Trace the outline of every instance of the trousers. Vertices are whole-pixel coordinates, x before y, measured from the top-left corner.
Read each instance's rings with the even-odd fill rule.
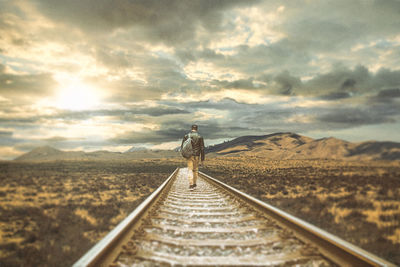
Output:
[[[200,156],[191,156],[187,161],[187,166],[189,171],[188,173],[189,181],[190,185],[196,184],[196,183],[198,176],[199,157]]]

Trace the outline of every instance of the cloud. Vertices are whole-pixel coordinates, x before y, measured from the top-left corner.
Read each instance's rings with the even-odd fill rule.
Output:
[[[253,82],[255,78],[251,77],[247,79],[241,79],[232,81],[222,80],[215,80],[211,81],[211,84],[215,86],[218,86],[218,88],[235,89],[252,89],[256,88],[256,87]]]
[[[11,131],[5,131],[1,130],[0,133],[0,146],[9,146],[14,144],[16,140],[13,137],[13,132]]]
[[[346,99],[351,97],[351,94],[348,92],[333,92],[328,94],[320,96],[319,98],[323,100],[335,100]]]
[[[305,83],[304,87],[308,88],[312,92],[316,92],[323,89],[326,92],[344,92],[361,94],[371,92],[375,92],[381,89],[400,85],[400,71],[394,70],[380,69],[376,74],[372,73],[365,67],[359,65],[352,70],[345,68],[339,67],[327,74],[319,75],[313,79]]]
[[[390,70],[383,68],[375,73],[370,72],[365,66],[359,65],[352,69],[339,65],[324,74],[319,74],[308,80],[302,81],[300,77],[296,77],[289,72],[285,71],[275,76],[271,75],[262,75],[257,78],[267,84],[263,87],[271,93],[286,95],[294,95],[317,96],[325,100],[333,100],[349,98],[355,95],[362,95],[388,88],[395,87],[400,85],[400,71],[396,70]]]
[[[185,1],[169,0],[165,1],[149,0],[138,0],[134,1],[124,0],[110,1],[112,0],[105,0],[99,1],[95,0],[83,1],[37,0],[37,5],[40,10],[54,20],[58,20],[71,24],[88,32],[109,32],[121,28],[128,29],[139,38],[145,38],[149,41],[161,41],[169,45],[192,39],[196,33],[196,28],[200,26],[210,31],[218,31],[223,11],[241,5],[249,5],[256,1],[221,0],[223,1],[201,0]]]
[[[368,103],[374,105],[381,104],[385,105],[386,103],[387,105],[391,104],[395,105],[400,103],[395,103],[400,101],[400,89],[398,88],[392,88],[390,89],[385,89],[381,90],[375,95],[369,98],[369,99]],[[399,108],[399,112],[400,114],[400,110]]]
[[[3,138],[8,138],[12,136],[12,131],[0,131],[0,137]]]
[[[399,114],[399,109],[394,106],[388,106],[376,105],[369,108],[366,108],[362,106],[354,108],[346,107],[338,109],[330,109],[320,110],[318,115],[316,117],[317,122],[319,122],[322,128],[335,129],[339,129],[352,128],[356,126],[366,125],[370,125],[388,123],[394,123],[398,120]]]
[[[0,152],[1,158],[5,160],[9,160],[13,159],[21,154],[21,152],[12,147],[4,146],[0,146]]]
[[[177,55],[185,60],[212,62],[216,68],[228,67],[253,76],[262,73],[275,74],[287,70],[296,76],[314,76],[327,71],[339,61],[346,67],[351,69],[357,63],[376,70],[380,68],[377,64],[386,64],[390,59],[393,63],[389,66],[398,67],[389,54],[398,52],[399,41],[389,41],[397,37],[400,24],[396,16],[397,3],[391,3],[386,6],[375,5],[373,2],[355,1],[350,4],[344,1],[336,1],[334,5],[329,2],[316,2],[302,1],[294,3],[276,3],[264,0],[257,8],[256,16],[267,16],[271,11],[278,10],[283,6],[282,12],[276,11],[272,23],[262,26],[280,34],[279,38],[271,43],[266,36],[257,43],[253,44],[243,39],[240,44],[227,45],[218,47],[202,56],[202,51],[209,51],[203,47],[195,52],[191,46],[192,52],[178,50]],[[238,36],[242,34],[250,36],[256,34],[258,29],[254,26],[259,17],[249,17],[256,15],[247,10],[249,14],[244,13],[234,13],[231,25],[240,21],[246,23],[243,31],[233,31],[226,27],[226,35]],[[352,49],[359,46],[368,48],[365,50]],[[210,35],[203,38],[214,40]],[[392,9],[387,7],[392,5]]]
[[[51,142],[58,142],[67,141],[68,139],[68,138],[60,136],[52,136],[54,137],[44,138],[43,141],[49,142],[53,143]]]
[[[254,46],[242,45],[232,48],[232,54],[222,57],[218,57],[203,59],[202,58],[198,59],[213,63],[216,68],[227,68],[227,67],[240,72],[246,75],[254,75],[252,76],[260,75],[264,73],[275,74],[287,70],[291,72],[302,73],[305,65],[309,69],[313,70],[313,67],[307,66],[312,59],[310,52],[298,50],[295,44],[290,43],[287,38],[280,41],[269,45],[261,44]]]
[[[7,72],[7,68],[3,65],[0,64],[0,96],[7,98],[12,98],[15,104],[31,103],[32,98],[39,98],[53,93],[54,88],[56,85],[56,83],[51,75],[47,73],[33,74],[15,74]]]
[[[149,107],[132,107],[124,109],[98,110],[74,111],[61,110],[55,111],[51,114],[41,114],[43,115],[32,114],[29,116],[20,117],[11,115],[7,116],[0,116],[0,122],[9,126],[25,125],[25,127],[43,124],[45,121],[51,123],[61,120],[65,122],[72,121],[78,122],[90,119],[102,118],[103,117],[116,119],[120,121],[140,121],[144,120],[143,116],[156,117],[178,114],[189,114],[190,112],[184,109],[160,105],[159,106]]]
[[[299,8],[300,2],[286,3],[283,22],[277,26],[280,30],[284,32],[293,39],[300,45],[305,45],[315,50],[323,51],[340,48],[348,48],[351,44],[379,37],[398,34],[398,30],[400,23],[397,17],[400,6],[398,1],[373,1],[367,2],[360,0],[349,3],[343,0],[335,1],[334,5],[328,2],[315,2],[310,5],[304,2],[306,8]]]
[[[379,91],[379,92],[377,96],[379,98],[400,98],[400,89],[398,88],[393,88],[391,89],[386,89]]]
[[[188,133],[192,124],[195,123],[199,126],[199,132],[204,134],[205,139],[206,137],[206,144],[209,140],[225,138],[226,139],[236,137],[240,135],[244,132],[248,132],[248,129],[237,126],[222,125],[211,121],[203,121],[199,123],[195,121],[191,120],[184,121],[168,120],[169,121],[160,123],[160,129],[155,130],[133,131],[124,133],[108,140],[109,141],[118,144],[141,144],[139,143],[158,144],[174,141],[180,141],[186,133]]]
[[[0,92],[4,95],[22,95],[24,94],[40,96],[47,95],[52,92],[53,88],[56,84],[51,75],[47,74],[34,74],[22,75],[4,74],[0,74],[1,91]]]
[[[276,131],[290,131],[299,132],[350,129],[363,125],[369,126],[397,124],[400,119],[399,101],[400,75],[400,22],[398,18],[399,2],[394,0],[380,1],[281,1],[197,0],[189,1],[167,0],[99,0],[77,1],[45,0],[0,1],[0,115],[2,146],[14,146],[23,151],[37,145],[50,143],[61,148],[125,147],[133,143],[156,144],[161,147],[168,142],[177,142],[195,121],[208,140],[218,140],[252,134],[264,134]],[[61,90],[69,90],[74,80],[83,91],[88,85],[98,96],[98,103],[89,110],[78,111],[63,109],[51,103]]]
[[[288,71],[286,71],[277,75],[274,79],[274,81],[278,84],[279,88],[279,93],[283,95],[292,95],[294,92],[294,88],[298,88],[301,87],[301,81],[299,78],[291,76]]]

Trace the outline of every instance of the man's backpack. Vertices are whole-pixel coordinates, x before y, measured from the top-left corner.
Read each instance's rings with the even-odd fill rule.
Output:
[[[188,137],[184,142],[182,146],[181,153],[184,158],[189,159],[192,155],[193,157],[193,148],[192,139],[190,135],[188,135]]]

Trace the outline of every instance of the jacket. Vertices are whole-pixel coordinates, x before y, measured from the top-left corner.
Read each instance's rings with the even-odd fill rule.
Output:
[[[189,135],[192,139],[193,155],[196,156],[201,156],[201,160],[204,161],[205,157],[204,150],[204,141],[202,136],[196,131],[191,131],[191,132],[185,135],[182,141],[181,147],[182,149],[183,144],[189,137]]]

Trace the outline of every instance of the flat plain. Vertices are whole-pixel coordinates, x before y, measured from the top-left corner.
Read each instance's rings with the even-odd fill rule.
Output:
[[[176,162],[154,160],[131,161],[60,161],[36,163],[0,162],[0,266],[70,266],[81,256],[121,221],[170,175],[177,166]]]
[[[0,162],[0,266],[69,266],[114,227],[138,205],[171,174],[175,168],[186,166],[182,159],[150,159],[148,160],[104,161],[56,161],[31,163],[25,162]],[[216,157],[207,159],[201,170],[215,177],[266,202],[282,209],[344,239],[395,263],[400,264],[400,161],[366,161],[314,160],[269,160],[265,158],[247,157]]]
[[[400,161],[357,161],[327,160],[269,160],[259,157],[217,157],[208,162],[204,168],[204,172],[232,186],[298,217],[396,264],[400,265]]]

